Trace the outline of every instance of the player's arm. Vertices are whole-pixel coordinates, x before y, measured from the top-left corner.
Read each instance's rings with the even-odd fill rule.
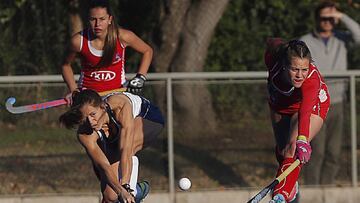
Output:
[[[97,135],[95,131],[90,135],[79,135],[78,138],[79,141],[83,146],[86,150],[87,153],[94,163],[95,165],[100,167],[104,172],[107,178],[108,183],[115,192],[119,195],[128,193],[121,185],[118,181],[117,176],[113,170],[112,171],[111,166],[107,158],[100,148],[97,144],[98,135]]]
[[[312,108],[316,105],[320,87],[320,77],[317,73],[313,73],[311,77],[306,79],[301,88],[302,95],[302,99],[298,116],[298,135],[296,139],[296,149],[295,156],[299,159],[301,163],[305,164],[310,160],[312,149],[310,143],[310,134],[309,136],[310,128],[310,119],[312,111]]]
[[[301,136],[305,136],[308,142],[309,138],[310,120],[310,119],[312,111],[312,108],[316,105],[318,97],[320,86],[320,80],[315,72],[311,77],[306,79],[301,88],[302,96],[302,100],[298,116],[299,118],[298,131],[298,135]]]
[[[119,38],[120,40],[125,46],[129,46],[138,52],[142,54],[142,57],[138,71],[139,74],[146,75],[147,73],[152,60],[153,54],[153,49],[146,43],[135,34],[131,31],[124,29],[119,29]]]
[[[76,33],[71,39],[71,41],[69,47],[68,46],[66,56],[62,65],[62,75],[64,80],[68,87],[70,91],[71,92],[75,91],[77,87],[77,85],[75,81],[73,70],[71,64],[75,59],[77,55],[80,51],[81,38],[81,34],[80,33]]]
[[[131,102],[127,96],[123,95],[116,95],[109,98],[108,102],[115,114],[117,120],[122,126],[120,133],[120,153],[121,151],[120,163],[122,175],[121,184],[129,184],[132,166],[133,147],[134,131],[134,119],[132,111],[132,106]]]

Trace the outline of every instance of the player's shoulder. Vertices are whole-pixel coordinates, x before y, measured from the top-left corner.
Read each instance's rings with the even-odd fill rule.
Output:
[[[316,66],[312,61],[309,65],[309,73],[307,78],[311,78],[313,79],[320,80],[321,78],[321,74],[317,67]]]
[[[107,102],[110,106],[113,109],[117,108],[121,108],[128,103],[129,103],[129,99],[125,94],[119,93],[121,94],[115,94],[107,98]]]
[[[134,33],[130,30],[123,28],[118,28],[118,33],[121,35],[127,35],[132,34]]]
[[[82,37],[82,32],[78,32],[74,34],[73,34],[71,38],[71,46],[72,50],[76,51],[77,52],[81,51],[80,50],[81,43]]]
[[[131,40],[135,35],[136,37],[135,33],[130,30],[122,28],[119,28],[118,30],[119,38],[122,42],[126,42]]]
[[[312,69],[317,69],[317,67],[315,63],[313,62],[312,61],[309,65],[309,68]]]
[[[71,39],[74,40],[79,40],[83,37],[84,33],[84,30],[77,32],[72,35]]]

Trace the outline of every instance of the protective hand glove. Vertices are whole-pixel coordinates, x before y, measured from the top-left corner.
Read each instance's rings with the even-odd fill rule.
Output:
[[[306,141],[306,137],[305,139],[301,138],[299,139],[300,136],[299,136],[296,142],[296,156],[300,161],[300,162],[304,164],[308,162],[310,159],[312,151],[311,145]]]
[[[130,80],[128,84],[127,91],[131,93],[137,94],[141,92],[146,80],[146,77],[143,75],[138,73],[135,77]]]

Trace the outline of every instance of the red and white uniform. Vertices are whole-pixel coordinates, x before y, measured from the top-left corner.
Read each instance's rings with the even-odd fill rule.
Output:
[[[83,87],[87,88],[92,89],[98,92],[102,92],[122,88],[125,81],[125,70],[124,66],[125,62],[125,47],[117,38],[116,49],[114,55],[112,65],[105,67],[96,68],[96,66],[99,62],[102,56],[103,52],[102,50],[98,50],[91,46],[91,37],[90,30],[86,29],[81,32],[80,58],[82,67],[78,84],[79,88]]]
[[[311,63],[309,66],[309,73],[307,77],[300,88],[291,87],[280,79],[282,71],[285,71],[278,62],[274,60],[270,53],[266,51],[265,56],[265,63],[269,71],[268,80],[269,102],[271,109],[278,113],[290,115],[298,113],[298,121],[299,119],[298,131],[299,135],[303,135],[309,138],[310,115],[314,114],[319,116],[323,119],[325,119],[330,105],[330,98],[327,87],[320,73],[315,65]]]

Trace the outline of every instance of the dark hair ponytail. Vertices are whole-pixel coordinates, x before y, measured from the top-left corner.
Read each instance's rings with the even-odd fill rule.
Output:
[[[66,128],[71,129],[75,128],[75,126],[79,125],[81,121],[82,117],[82,113],[81,113],[79,108],[72,108],[66,112],[59,117],[59,122],[66,127]]]
[[[95,107],[99,107],[102,103],[102,99],[100,95],[95,91],[90,89],[86,89],[79,92],[74,92],[72,98],[73,96],[73,102],[70,109],[59,117],[59,122],[65,126],[66,128],[71,129],[78,125],[82,123],[83,117],[82,113],[80,110],[85,104],[89,104]]]

